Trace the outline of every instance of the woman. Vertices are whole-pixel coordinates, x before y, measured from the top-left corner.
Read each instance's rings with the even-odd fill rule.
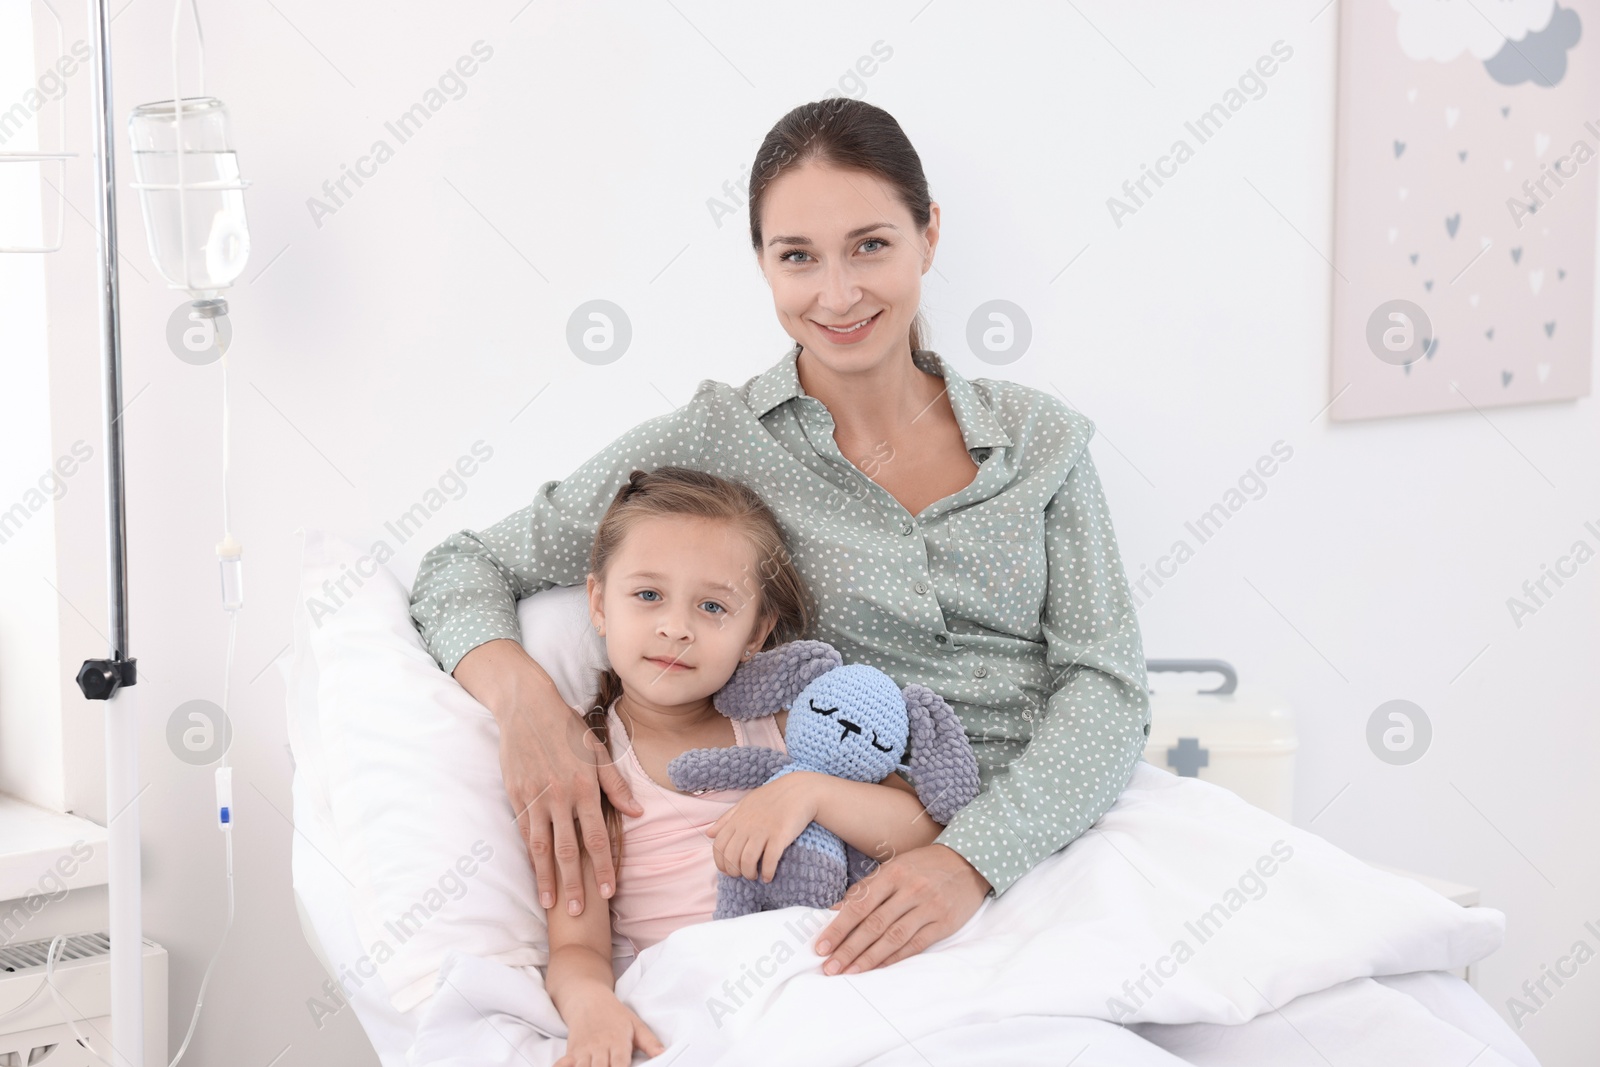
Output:
[[[478,534],[462,530],[428,552],[411,597],[413,618],[434,658],[498,718],[504,781],[532,858],[542,903],[550,907],[558,879],[563,899],[582,908],[580,848],[590,853],[604,897],[615,891],[598,789],[632,815],[640,812],[613,767],[596,765],[582,722],[520,644],[515,601],[547,588],[584,583],[586,554],[605,508],[634,468],[686,465],[741,481],[763,496],[783,525],[797,565],[817,600],[817,638],[907,684],[918,681],[944,696],[960,715],[979,757],[984,790],[928,845],[891,857],[853,889],[815,943],[826,973],[863,971],[915,954],[961,928],[985,899],[1082,834],[1119,796],[1142,753],[1150,723],[1142,644],[1104,495],[1086,447],[1094,424],[1046,393],[1016,383],[964,378],[921,342],[920,290],[939,238],[939,217],[915,151],[891,115],[860,100],[832,98],[799,107],[779,121],[759,149],[748,193],[752,242],[781,323],[797,345],[776,364],[738,387],[707,380],[679,410],[643,422],[562,480],[543,483],[532,504]]]

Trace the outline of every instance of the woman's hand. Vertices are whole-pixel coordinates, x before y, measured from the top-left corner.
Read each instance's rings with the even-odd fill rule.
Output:
[[[551,679],[516,641],[499,638],[476,647],[458,662],[453,677],[493,713],[500,727],[500,761],[505,788],[535,872],[541,907],[553,908],[558,879],[563,900],[584,907],[580,848],[590,854],[603,898],[614,895],[616,876],[599,800],[602,787],[617,808],[635,816],[643,813],[625,782],[575,710],[564,702]]]
[[[553,1067],[626,1067],[631,1064],[635,1046],[651,1057],[660,1056],[666,1049],[650,1028],[609,990],[597,989],[594,995],[569,1008],[570,1018],[565,1019],[569,1032],[565,1053]]]
[[[812,781],[816,772],[796,771],[784,775],[751,791],[715,821],[707,832],[713,839],[713,855],[718,869],[727,875],[771,882],[778,862],[785,850],[816,817],[817,800]]]
[[[992,886],[967,860],[946,845],[932,844],[900,854],[881,864],[874,872],[850,887],[843,902],[833,906],[840,914],[819,934],[815,947],[819,955],[832,955],[823,967],[826,974],[863,972],[916,954],[960,929],[977,910]]]

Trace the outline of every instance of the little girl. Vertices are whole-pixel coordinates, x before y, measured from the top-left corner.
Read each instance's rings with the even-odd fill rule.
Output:
[[[682,926],[709,920],[716,905],[716,873],[770,880],[783,850],[814,820],[877,860],[931,843],[943,827],[928,816],[910,783],[893,772],[879,784],[856,782],[811,772],[794,772],[753,790],[714,790],[692,796],[675,790],[666,769],[670,760],[691,748],[759,745],[783,751],[787,711],[740,723],[715,710],[710,699],[755,653],[804,636],[811,616],[804,587],[772,512],[755,492],[736,482],[679,466],[635,471],[610,505],[597,530],[587,582],[592,620],[606,643],[610,667],[601,673],[597,704],[586,713],[590,742],[618,766],[644,814],[636,818],[617,811],[601,794],[619,882],[609,902],[601,895],[588,854],[583,853],[584,901],[608,903],[573,916],[558,907],[547,909],[550,953],[545,987],[569,1029],[568,1048],[555,1067],[628,1064],[636,1046],[652,1057],[665,1051],[657,1036],[614,995],[613,930],[640,952]]]

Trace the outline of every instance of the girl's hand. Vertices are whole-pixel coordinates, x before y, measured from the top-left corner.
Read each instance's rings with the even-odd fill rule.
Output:
[[[572,1006],[568,1020],[569,1037],[565,1053],[553,1067],[629,1067],[635,1046],[651,1057],[660,1056],[666,1049],[648,1026],[610,991],[604,989],[578,1006]]]
[[[795,771],[754,789],[716,820],[707,831],[713,839],[713,853],[717,869],[731,876],[771,882],[778,862],[785,850],[816,817],[815,772]]]

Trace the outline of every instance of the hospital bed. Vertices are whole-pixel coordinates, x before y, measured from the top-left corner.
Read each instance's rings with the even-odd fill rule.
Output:
[[[613,949],[618,992],[669,1046],[657,1064],[1031,1064],[1286,1067],[1295,1064],[1536,1067],[1538,1061],[1492,1008],[1455,973],[1500,947],[1505,917],[1493,908],[1461,908],[1412,880],[1368,865],[1217,786],[1140,764],[1126,792],[1092,829],[981,907],[961,930],[916,956],[862,975],[824,976],[809,943],[831,913],[799,907],[684,928],[635,958],[623,943]],[[320,999],[327,1014],[352,1009],[385,1067],[449,1064],[552,1064],[564,1049],[565,1029],[543,990],[543,919],[499,775],[494,720],[431,660],[410,621],[406,586],[339,538],[308,530],[292,648],[278,664],[287,684],[294,777],[293,889],[304,933],[330,979]],[[600,656],[578,590],[551,589],[519,603],[524,643],[573,704]],[[341,604],[316,606],[327,580],[352,571],[375,574]]]

